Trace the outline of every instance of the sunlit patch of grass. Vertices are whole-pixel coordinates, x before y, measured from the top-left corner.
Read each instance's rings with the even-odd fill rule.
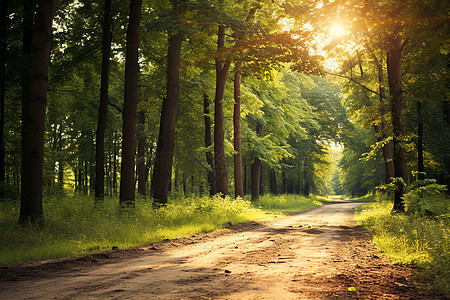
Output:
[[[190,235],[200,232],[215,230],[223,228],[224,224],[235,224],[255,220],[269,219],[280,214],[257,208],[249,201],[217,196],[212,198],[208,197],[184,198],[172,200],[168,205],[155,210],[150,200],[142,198],[137,198],[135,209],[125,210],[119,210],[118,198],[107,197],[99,208],[94,208],[93,199],[89,197],[77,196],[71,197],[49,197],[44,200],[45,221],[43,225],[34,225],[22,226],[17,224],[19,209],[19,202],[0,202],[0,227],[2,231],[0,238],[0,265],[5,265],[26,262],[35,262],[41,260],[53,258],[75,257],[108,250],[115,246],[121,249],[133,246]],[[264,196],[267,203],[277,203],[292,202],[292,198],[288,197],[289,201],[273,196]],[[310,207],[299,205],[296,210],[306,209]],[[296,202],[302,204],[304,200]]]
[[[349,199],[350,201],[359,202],[372,202],[376,201],[376,197],[378,196],[374,193],[369,193],[364,196],[358,197],[350,197]]]
[[[373,238],[377,248],[391,258],[393,262],[418,266],[423,268],[422,276],[432,281],[430,288],[435,291],[443,294],[448,298],[450,294],[450,245],[450,233],[448,219],[436,217],[427,217],[415,215],[391,214],[392,207],[392,203],[385,201],[380,202],[370,203],[359,208],[355,218],[364,226],[368,228],[373,234]],[[441,197],[439,201],[446,203],[448,208],[448,199]],[[446,206],[441,204],[435,206]]]
[[[320,200],[324,198],[319,196],[304,197],[296,195],[279,195],[275,196],[271,195],[265,195],[260,197],[258,201],[254,203],[255,206],[264,210],[272,211],[285,212],[295,212],[299,211],[313,208],[322,205]]]

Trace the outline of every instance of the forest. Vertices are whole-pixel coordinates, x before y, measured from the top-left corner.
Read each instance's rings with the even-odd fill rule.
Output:
[[[43,198],[85,195],[97,207],[101,207],[106,199],[117,199],[121,208],[134,207],[136,198],[145,198],[157,209],[180,197],[214,195],[258,199],[262,194],[337,195],[361,196],[378,191],[389,194],[393,202],[393,211],[405,213],[405,194],[410,193],[444,192],[450,180],[449,13],[447,1],[376,1],[291,1],[287,0],[259,1],[236,0],[198,1],[189,0],[145,1],[24,0],[20,1],[2,1],[0,57],[1,91],[0,180],[1,200],[20,204],[19,223],[44,222]],[[416,197],[410,210],[424,211]]]
[[[437,290],[448,295],[448,238],[450,166],[450,35],[449,26],[450,2],[443,0],[213,0],[101,0],[24,0],[0,2],[0,224],[5,233],[0,248],[5,257],[0,264],[91,252],[143,243],[191,234],[190,230],[181,229],[183,222],[211,221],[214,225],[201,225],[200,231],[251,220],[250,214],[267,217],[266,210],[301,197],[302,209],[310,209],[330,195],[384,199],[372,204],[372,212],[383,209],[383,224],[363,213],[362,222],[381,232],[411,232],[413,246],[428,253],[407,258],[407,262],[434,266]],[[159,234],[162,224],[183,232]],[[27,247],[41,247],[42,243],[42,255],[29,254]],[[63,238],[70,237],[66,244],[57,244]],[[286,204],[284,211],[296,210]]]

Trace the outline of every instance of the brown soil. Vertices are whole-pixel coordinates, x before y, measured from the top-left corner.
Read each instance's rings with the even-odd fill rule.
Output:
[[[70,261],[50,262],[32,266],[19,266],[0,269],[0,299],[284,299],[442,299],[414,286],[413,281],[414,270],[403,266],[390,264],[387,258],[377,251],[366,232],[354,223],[352,216],[353,209],[359,204],[342,202],[325,205],[319,208],[295,214],[269,222],[251,222],[228,227],[229,231],[203,233],[191,237],[161,242],[125,250],[115,250]]]

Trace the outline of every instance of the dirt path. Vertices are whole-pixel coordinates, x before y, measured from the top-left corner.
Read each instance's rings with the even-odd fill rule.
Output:
[[[412,270],[399,266],[389,265],[387,259],[377,252],[364,231],[354,223],[352,213],[358,203],[335,203],[270,222],[260,223],[253,222],[230,227],[230,232],[213,232],[122,251],[113,251],[73,261],[47,264],[33,267],[0,269],[0,299],[281,299],[440,299],[413,287],[410,281]]]

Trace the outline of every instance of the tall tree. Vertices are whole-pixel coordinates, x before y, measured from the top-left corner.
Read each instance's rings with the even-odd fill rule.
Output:
[[[137,169],[138,189],[138,193],[142,196],[146,196],[147,192],[146,189],[147,177],[146,173],[145,154],[145,134],[144,130],[145,124],[145,114],[141,109],[138,113],[138,117],[137,140],[138,144],[137,159]]]
[[[234,89],[234,110],[233,117],[234,139],[234,169],[235,191],[235,197],[243,197],[245,196],[244,192],[243,179],[242,158],[241,139],[241,130],[240,121],[241,115],[240,111],[241,101],[241,94],[240,90],[241,80],[240,67],[240,63],[235,63]]]
[[[120,202],[121,206],[134,206],[135,196],[135,160],[137,115],[138,81],[139,66],[138,59],[139,38],[141,14],[142,0],[130,0],[130,10],[128,27],[127,32],[126,58],[125,75],[124,107],[123,110],[123,129],[122,152],[121,183],[120,181]]]
[[[5,182],[5,149],[4,136],[5,114],[5,100],[6,78],[6,34],[7,12],[7,1],[1,1],[0,6],[0,182]]]
[[[204,139],[205,143],[205,148],[209,148],[212,144],[211,131],[211,119],[209,115],[210,111],[209,110],[210,105],[210,101],[206,93],[204,93],[204,113],[205,135]],[[212,196],[216,194],[215,182],[214,161],[213,155],[211,151],[206,151],[206,161],[208,166],[207,177],[207,181],[209,186],[210,196]]]
[[[101,76],[100,99],[96,137],[96,166],[95,189],[95,199],[96,203],[102,200],[104,196],[105,160],[105,149],[104,142],[107,119],[108,95],[110,61],[111,43],[111,25],[112,21],[111,10],[111,0],[104,0],[104,14],[102,30],[103,33],[102,38],[102,67]]]
[[[403,106],[402,99],[401,56],[402,52],[402,41],[400,29],[398,27],[397,30],[390,36],[388,41],[390,46],[387,58],[388,78],[390,93],[392,97],[391,110],[392,118],[394,153],[393,159],[394,161],[395,176],[397,180],[396,188],[394,198],[394,202],[393,211],[404,212],[404,202],[402,198],[406,190],[407,175],[406,170],[405,135],[405,129],[403,123],[402,108]]]
[[[48,76],[52,35],[52,24],[53,18],[56,8],[56,0],[40,0],[36,11],[32,34],[31,44],[30,63],[27,88],[22,110],[22,169],[21,202],[19,221],[23,223],[28,221],[35,222],[43,218],[42,197],[44,131],[47,98]]]
[[[151,185],[151,195],[156,203],[161,204],[167,203],[168,199],[168,192],[172,171],[176,118],[179,89],[179,75],[181,55],[181,49],[183,38],[183,34],[179,28],[169,31],[169,42],[167,62],[167,93],[163,101],[160,124],[160,129],[153,173]],[[171,2],[174,13],[178,13],[181,8],[178,0],[172,0]]]
[[[374,61],[376,65],[378,74],[379,96],[381,109],[380,113],[382,117],[385,113],[384,104],[385,99],[387,99],[386,95],[382,62],[378,60],[376,55],[372,51],[373,55]],[[385,165],[386,175],[385,184],[389,183],[395,175],[394,163],[393,163],[391,147],[390,143],[383,143],[382,149]],[[377,124],[374,124],[374,129],[379,141],[387,136],[384,133],[383,127],[381,133]],[[382,127],[386,126],[386,124],[381,124]]]
[[[251,166],[251,189],[252,201],[257,201],[259,198],[260,193],[261,165],[261,161],[257,153],[254,158],[254,162]],[[262,126],[259,122],[256,126],[256,133],[259,137],[261,134]]]
[[[225,39],[226,33],[225,26],[220,25],[218,30],[217,57],[215,58],[216,74],[216,83],[214,121],[214,152],[215,168],[216,192],[224,195],[228,195],[226,164],[224,144],[224,138],[225,134],[224,129],[223,102],[227,76],[231,61],[222,57],[225,43]]]

